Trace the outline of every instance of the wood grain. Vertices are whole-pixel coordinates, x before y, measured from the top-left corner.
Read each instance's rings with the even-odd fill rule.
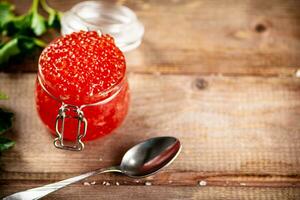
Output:
[[[149,200],[163,199],[166,200],[180,200],[178,199],[193,200],[201,199],[210,200],[244,200],[242,199],[253,200],[260,199],[265,200],[269,200],[277,198],[283,200],[298,200],[300,197],[300,188],[257,188],[253,187],[249,188],[221,187],[170,187],[148,186],[104,186],[100,183],[96,183],[96,185],[84,186],[80,184],[73,185],[52,194],[45,198],[50,200],[59,199],[73,200],[76,199],[103,199],[120,200],[124,199]],[[15,184],[15,189],[8,186],[4,186],[5,192],[0,191],[3,196],[18,191],[39,186],[36,182],[30,182],[24,183],[20,182]]]
[[[187,1],[169,0],[115,0],[119,4],[125,4],[134,10],[145,26],[146,30],[142,45],[137,49],[126,54],[131,92],[131,104],[129,114],[122,126],[111,135],[88,143],[85,150],[80,153],[62,151],[54,148],[52,144],[53,137],[47,132],[37,116],[34,103],[34,87],[39,51],[25,59],[14,60],[3,71],[11,73],[0,73],[0,90],[8,95],[11,99],[0,102],[0,106],[13,111],[16,115],[13,129],[6,136],[16,140],[16,146],[0,156],[0,197],[16,192],[70,177],[94,169],[118,164],[123,153],[134,144],[149,137],[168,135],[176,136],[182,141],[183,149],[178,159],[169,167],[157,175],[139,180],[132,179],[116,174],[106,174],[88,179],[88,182],[96,181],[95,185],[83,186],[81,182],[53,194],[45,199],[160,199],[300,199],[300,80],[295,75],[296,70],[300,69],[300,1],[290,0],[272,0],[268,1],[250,0],[243,1],[233,0],[220,1],[214,0],[193,0]],[[65,11],[81,0],[48,0],[49,4],[55,8]],[[30,5],[30,0],[19,1],[10,0],[15,3],[19,13],[26,11]],[[51,37],[57,37],[57,32],[53,32],[44,39],[49,41]],[[109,182],[110,186],[101,185],[104,181]],[[207,186],[198,185],[202,180]],[[152,186],[144,186],[147,181]],[[34,73],[16,73],[17,71]]]
[[[145,26],[145,36],[141,47],[136,50],[126,54],[129,71],[143,73],[210,74],[251,75],[276,76],[278,75],[291,76],[300,68],[300,25],[300,1],[290,0],[274,0],[270,1],[250,0],[244,1],[232,0],[220,1],[212,0],[200,1],[196,0],[186,1],[159,1],[155,0],[141,1],[128,0],[118,2],[123,3],[133,9]],[[37,67],[37,60],[38,54],[34,54],[35,59],[29,59],[25,62],[18,62],[9,66],[7,70],[35,71]],[[54,7],[65,11],[79,1],[75,0],[62,1],[56,0],[49,0],[49,4]],[[12,2],[18,2],[17,7],[20,12],[24,12],[30,5],[30,0]]]
[[[182,141],[183,150],[177,161],[164,172],[144,180],[140,184],[149,181],[158,185],[197,185],[201,179],[214,186],[238,186],[242,183],[248,186],[275,187],[300,187],[300,164],[299,125],[298,121],[300,113],[299,90],[300,79],[294,78],[281,78],[237,77],[171,75],[166,76],[130,74],[129,79],[132,98],[130,113],[122,127],[110,136],[88,143],[86,149],[80,153],[62,151],[54,148],[52,144],[53,138],[47,132],[39,120],[36,113],[33,99],[35,75],[31,74],[21,74],[17,75],[1,74],[0,83],[0,90],[10,95],[10,100],[1,102],[5,107],[12,110],[16,113],[15,126],[11,134],[13,139],[17,140],[17,145],[11,150],[2,155],[2,172],[0,176],[1,180],[40,180],[45,182],[58,180],[93,169],[118,164],[122,155],[131,145],[150,137],[162,135],[172,135],[177,137]],[[123,184],[132,185],[138,185],[135,180],[115,175],[105,175],[94,178],[98,181],[119,181]]]

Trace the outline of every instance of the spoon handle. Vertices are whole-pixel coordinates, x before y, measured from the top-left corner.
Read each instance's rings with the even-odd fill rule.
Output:
[[[104,173],[111,172],[121,172],[121,171],[118,166],[116,167],[112,167],[103,169],[99,169],[74,177],[57,182],[43,186],[31,189],[13,194],[2,199],[5,200],[34,200],[39,199],[49,194],[65,187],[69,185],[85,179],[91,176]]]

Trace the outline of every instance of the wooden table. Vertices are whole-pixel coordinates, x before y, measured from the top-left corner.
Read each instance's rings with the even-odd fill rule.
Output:
[[[53,138],[49,135],[41,123],[35,111],[34,96],[34,87],[38,55],[26,60],[21,63],[9,67],[9,73],[0,73],[0,90],[10,95],[9,101],[2,101],[1,105],[15,112],[16,116],[13,130],[7,135],[16,140],[16,146],[1,156],[0,197],[16,192],[67,178],[100,167],[106,167],[119,162],[122,154],[133,144],[150,137],[165,135],[171,135],[179,138],[183,145],[183,150],[178,159],[164,171],[154,176],[141,180],[136,180],[113,174],[108,174],[90,178],[86,182],[96,184],[79,183],[50,195],[45,199],[199,199],[300,199],[300,69],[300,38],[300,1],[286,0],[252,1],[226,0],[221,1],[209,0],[204,1],[196,0],[185,1],[175,0],[151,0],[145,1],[126,0],[117,2],[126,5],[133,9],[144,24],[146,31],[142,45],[136,50],[126,54],[132,100],[129,114],[123,125],[111,135],[87,144],[86,149],[80,153],[57,150],[52,145]],[[50,5],[61,10],[69,9],[76,1],[49,0]],[[18,11],[25,11],[29,6],[31,1],[16,1]],[[10,73],[18,69],[23,73]]]

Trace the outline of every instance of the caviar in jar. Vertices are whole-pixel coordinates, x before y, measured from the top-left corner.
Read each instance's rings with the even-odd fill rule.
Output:
[[[92,31],[82,31],[60,37],[51,43],[45,48],[40,57],[39,62],[39,69],[36,87],[36,104],[38,113],[41,119],[46,126],[53,134],[57,134],[57,118],[60,108],[64,107],[65,115],[68,116],[64,119],[63,138],[69,140],[77,140],[77,130],[82,131],[83,127],[78,127],[78,120],[76,120],[76,112],[71,112],[77,109],[83,113],[87,122],[86,133],[83,140],[91,140],[110,133],[121,124],[127,114],[129,101],[129,92],[127,80],[125,75],[126,71],[126,67],[125,58],[122,52],[116,46],[112,37],[108,35],[100,35],[96,32]]]

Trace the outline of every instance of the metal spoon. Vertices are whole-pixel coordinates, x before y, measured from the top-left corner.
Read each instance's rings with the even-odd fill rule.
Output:
[[[149,139],[134,146],[126,152],[122,159],[120,166],[116,166],[103,169],[98,169],[94,171],[90,172],[71,178],[37,188],[31,189],[8,196],[3,199],[6,200],[26,200],[39,199],[53,192],[94,175],[109,172],[115,172],[122,173],[130,177],[136,178],[140,178],[152,175],[158,172],[159,170],[173,162],[178,155],[181,149],[181,145],[178,139],[171,137],[157,137]]]

